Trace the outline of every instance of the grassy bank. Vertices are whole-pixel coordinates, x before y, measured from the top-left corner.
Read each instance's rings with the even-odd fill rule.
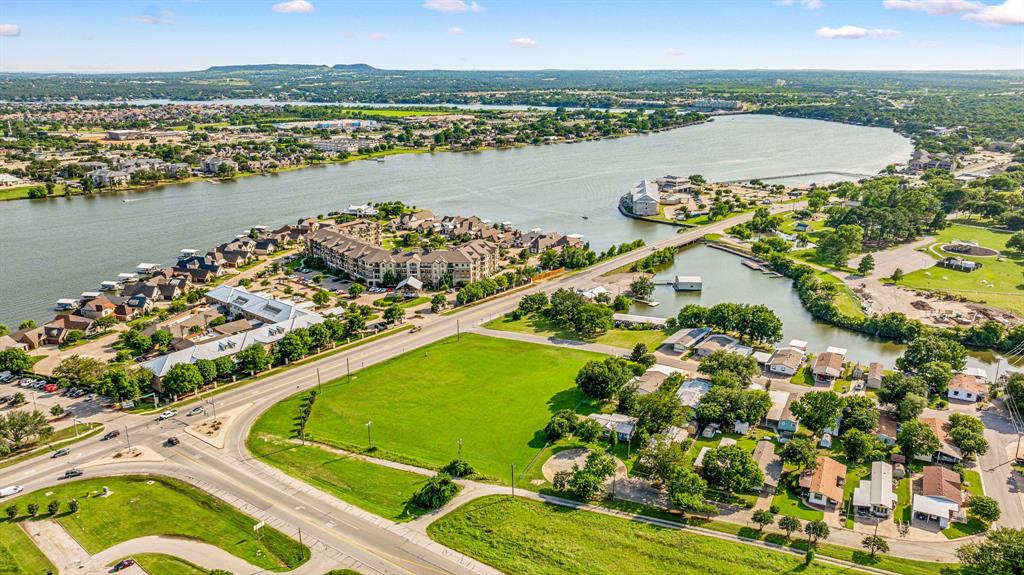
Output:
[[[574,341],[583,341],[630,349],[637,343],[644,343],[651,349],[655,348],[668,336],[661,330],[638,330],[612,329],[590,340],[584,340],[572,332],[565,330],[553,325],[545,318],[536,315],[532,315],[515,320],[502,317],[484,324],[485,328],[501,331],[515,332]]]
[[[150,575],[207,575],[208,570],[181,559],[171,556],[153,553],[146,553],[131,556],[136,562],[140,566]]]
[[[57,570],[35,545],[18,524],[3,520],[0,524],[0,575],[22,575],[32,573],[44,573]]]
[[[309,548],[300,548],[298,542],[270,527],[263,528],[258,538],[252,527],[257,521],[224,502],[181,481],[159,476],[123,476],[98,478],[65,483],[5,501],[5,505],[17,505],[21,514],[15,520],[31,521],[26,514],[27,505],[33,502],[39,504],[42,518],[51,519],[46,511],[48,503],[55,500],[61,502],[61,509],[54,518],[90,553],[94,554],[119,543],[138,537],[153,535],[175,536],[202,541],[220,548],[259,567],[273,571],[289,571],[309,558]],[[67,503],[74,498],[80,503],[79,512],[72,514],[68,512]],[[103,487],[109,487],[111,494],[107,497],[102,496]]]
[[[803,569],[801,558],[672,529],[668,529],[585,511],[580,511],[518,498],[492,496],[473,501],[443,517],[428,527],[428,533],[435,541],[480,560],[510,575],[577,573],[619,575],[662,573],[699,573],[709,575],[773,575],[797,571],[810,575],[840,574],[847,570],[815,563]]]
[[[441,341],[356,372],[349,384],[344,377],[324,385],[306,428],[307,438],[352,451],[367,449],[371,433],[376,456],[437,469],[457,456],[461,439],[463,457],[483,475],[507,482],[511,464],[523,470],[545,444],[543,428],[554,411],[581,406],[581,412],[590,409],[574,383],[575,374],[586,361],[605,357],[592,353],[469,334]],[[304,393],[277,404],[260,417],[253,430],[281,437],[294,436],[294,419]],[[366,425],[372,420],[370,434]]]

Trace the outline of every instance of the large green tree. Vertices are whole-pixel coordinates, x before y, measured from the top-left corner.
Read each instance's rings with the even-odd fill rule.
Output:
[[[709,450],[705,456],[703,463],[704,474],[710,484],[727,492],[744,492],[758,489],[763,483],[764,478],[763,473],[749,452],[737,444]]]

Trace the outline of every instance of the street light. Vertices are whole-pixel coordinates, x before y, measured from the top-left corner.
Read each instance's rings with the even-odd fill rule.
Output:
[[[77,424],[78,426],[78,421],[79,421],[77,417],[73,417],[73,422],[75,431],[75,435],[77,438],[79,434]]]
[[[372,419],[365,424],[368,432],[368,440],[369,450],[373,450],[372,441]]]
[[[462,458],[462,451],[463,439],[459,438],[457,444],[458,442],[458,459],[461,460]]]
[[[213,413],[213,418],[216,419],[216,412],[215,403],[211,400],[206,398],[205,403],[210,405],[212,409]]]

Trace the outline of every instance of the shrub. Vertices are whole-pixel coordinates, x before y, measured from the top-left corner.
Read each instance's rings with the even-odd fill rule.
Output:
[[[457,494],[459,489],[458,485],[454,482],[449,474],[441,472],[431,477],[423,487],[413,495],[411,502],[418,507],[428,510],[438,509],[450,501]]]
[[[460,459],[454,459],[441,469],[441,473],[445,473],[453,477],[460,478],[470,477],[475,474],[475,470],[464,460]]]

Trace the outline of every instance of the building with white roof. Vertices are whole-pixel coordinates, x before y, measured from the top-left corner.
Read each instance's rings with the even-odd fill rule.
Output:
[[[632,186],[627,194],[622,199],[623,204],[633,215],[647,216],[658,215],[660,207],[659,196],[659,189],[656,183],[649,180],[643,180]]]
[[[889,517],[896,505],[897,497],[893,490],[893,468],[891,464],[881,461],[874,461],[871,466],[871,475],[869,480],[861,480],[853,494],[853,505],[859,513],[869,514],[879,517]]]
[[[701,399],[710,391],[712,384],[710,381],[702,379],[690,379],[683,382],[680,386],[675,395],[679,398],[681,404],[685,407],[695,408],[699,404]]]

